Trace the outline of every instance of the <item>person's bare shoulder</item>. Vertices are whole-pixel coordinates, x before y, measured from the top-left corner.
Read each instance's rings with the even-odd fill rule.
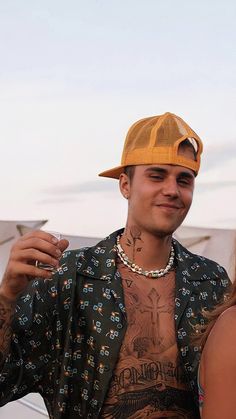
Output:
[[[202,416],[203,419],[231,419],[235,416],[236,402],[235,396],[236,374],[236,354],[235,350],[236,346],[236,305],[225,311],[217,320],[208,338],[205,346],[203,350],[200,371],[200,381],[205,393]]]
[[[236,349],[236,306],[232,306],[220,315],[215,324],[207,340],[204,350],[206,358],[212,357],[214,351],[214,356],[219,357],[223,355],[233,355],[236,365],[235,347]],[[214,350],[217,348],[217,351]]]

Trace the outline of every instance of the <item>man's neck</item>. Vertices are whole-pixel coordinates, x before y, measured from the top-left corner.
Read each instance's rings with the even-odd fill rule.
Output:
[[[121,245],[124,251],[130,260],[141,267],[146,270],[161,269],[165,267],[169,259],[171,247],[172,235],[164,236],[160,236],[146,232],[142,231],[135,226],[131,227],[127,225],[123,234],[120,240]]]

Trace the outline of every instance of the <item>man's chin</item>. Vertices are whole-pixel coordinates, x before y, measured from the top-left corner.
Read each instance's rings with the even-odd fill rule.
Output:
[[[173,234],[178,228],[182,223],[183,222],[176,224],[169,225],[171,224],[165,225],[165,223],[164,223],[161,225],[156,226],[156,228],[154,228],[153,233],[157,236],[162,238],[168,236],[172,236]]]
[[[161,228],[163,229],[160,228],[156,229],[154,233],[157,237],[162,238],[169,236],[172,236],[175,230],[176,229],[165,228],[167,229]]]

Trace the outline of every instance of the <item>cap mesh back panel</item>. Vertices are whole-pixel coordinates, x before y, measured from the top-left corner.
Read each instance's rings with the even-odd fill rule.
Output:
[[[129,140],[126,145],[126,150],[129,151],[134,149],[143,148],[147,147],[148,142],[149,143],[150,139],[151,131],[157,121],[157,118],[147,118],[147,119],[140,121],[140,123],[135,126],[129,134]]]
[[[182,137],[182,135],[179,130],[177,123],[173,123],[173,119],[171,122],[169,119],[165,119],[160,127],[157,131],[156,140],[156,146],[170,146],[174,144],[178,139]]]
[[[174,119],[178,127],[179,131],[181,135],[181,136],[185,136],[188,135],[188,132],[186,128],[183,123],[179,120],[177,119],[179,118],[174,117]]]

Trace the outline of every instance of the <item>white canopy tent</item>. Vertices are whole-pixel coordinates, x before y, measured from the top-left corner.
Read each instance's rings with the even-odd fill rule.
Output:
[[[196,253],[216,261],[226,269],[230,278],[233,281],[235,277],[236,236],[236,229],[207,228],[181,226],[175,233],[174,237],[192,252]]]

